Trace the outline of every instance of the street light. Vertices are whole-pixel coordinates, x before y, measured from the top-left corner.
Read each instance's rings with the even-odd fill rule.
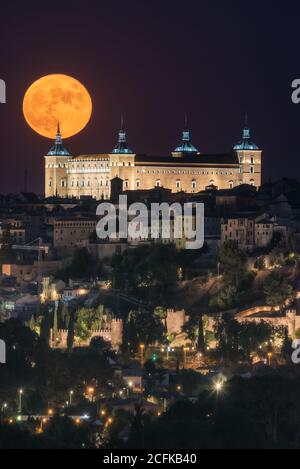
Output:
[[[72,397],[74,393],[74,391],[72,390],[70,390],[69,395],[69,401],[70,407],[72,404]]]
[[[141,351],[140,361],[141,367],[143,366],[144,362],[144,352],[145,346],[144,344],[140,344],[140,353]]]
[[[268,354],[268,365],[271,366],[271,362],[272,354],[271,352],[268,352],[267,356]]]
[[[87,393],[91,396],[89,397],[91,402],[93,401],[94,388],[93,387],[89,387],[87,391],[89,392]]]
[[[214,386],[214,389],[218,392],[220,392],[221,391],[223,387],[223,383],[221,382],[216,382]]]
[[[177,388],[176,388],[179,393],[182,389],[182,386],[181,385],[177,385]]]
[[[187,347],[183,347],[184,357],[184,368],[186,365],[187,352],[189,351],[189,348]]]
[[[225,382],[226,382],[226,379],[224,377],[219,379],[213,383],[213,389],[214,389],[216,393],[220,393],[223,390]]]
[[[21,415],[22,411],[22,400],[23,390],[21,389],[19,389],[19,400],[18,411]]]

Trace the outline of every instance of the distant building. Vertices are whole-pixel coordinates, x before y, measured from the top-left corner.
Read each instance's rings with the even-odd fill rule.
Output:
[[[75,247],[82,242],[88,240],[91,234],[95,231],[97,222],[96,218],[78,218],[61,218],[54,221],[53,244],[54,248],[59,249],[66,251],[72,250]]]

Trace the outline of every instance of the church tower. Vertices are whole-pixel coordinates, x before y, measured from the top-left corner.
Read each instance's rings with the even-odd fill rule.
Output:
[[[45,197],[57,196],[62,197],[67,197],[68,193],[67,180],[67,174],[68,160],[71,156],[67,149],[63,146],[61,133],[60,130],[59,124],[54,144],[49,151],[45,157]]]
[[[245,122],[245,126],[242,133],[242,140],[238,144],[234,146],[234,150],[237,154],[240,167],[239,183],[252,185],[256,187],[261,187],[261,174],[262,156],[262,152],[259,148],[251,139],[250,130],[247,124],[247,116]]]
[[[114,148],[109,156],[110,158],[110,169],[111,179],[116,177],[120,178],[124,181],[123,190],[134,189],[134,172],[133,168],[135,165],[135,155],[132,150],[128,147],[127,142],[126,133],[124,129],[123,120],[123,116],[121,119],[121,127],[119,131],[118,140],[117,146]]]

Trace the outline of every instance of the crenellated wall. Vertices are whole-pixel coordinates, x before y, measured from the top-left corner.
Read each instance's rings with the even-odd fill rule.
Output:
[[[101,337],[105,340],[111,343],[113,349],[117,351],[122,344],[123,336],[123,319],[112,319],[110,327],[98,330],[92,331],[90,336],[87,340],[83,341],[79,341],[75,339],[74,346],[88,347],[91,341],[95,337]],[[63,349],[67,348],[67,341],[68,331],[63,329],[58,330],[57,337],[56,341],[53,340],[53,332],[51,328],[50,341],[50,348],[59,348]]]
[[[188,320],[188,317],[184,309],[180,310],[168,309],[167,312],[167,316],[165,320],[166,329],[168,334],[174,334],[176,335],[181,333],[182,332],[182,328]]]

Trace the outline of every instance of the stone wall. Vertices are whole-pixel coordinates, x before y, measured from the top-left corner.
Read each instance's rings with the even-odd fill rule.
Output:
[[[111,323],[109,327],[98,330],[92,331],[90,336],[87,340],[83,341],[75,341],[74,346],[88,347],[91,341],[95,337],[101,337],[105,340],[111,343],[112,348],[117,351],[122,344],[123,336],[123,319],[112,319]],[[67,342],[68,330],[58,330],[57,338],[54,342],[53,337],[53,332],[51,328],[50,343],[50,348],[59,348],[63,349],[67,348]]]
[[[288,311],[285,316],[279,316],[273,317],[265,313],[271,312],[270,307],[260,308],[256,307],[248,310],[235,316],[234,319],[241,323],[252,322],[258,323],[262,322],[266,322],[275,327],[282,327],[287,328],[289,336],[292,338],[299,327],[300,329],[300,316],[296,316],[296,311],[292,310]],[[216,317],[208,316],[207,330],[213,331],[217,320]],[[250,316],[250,311],[252,314],[263,313],[259,316]]]
[[[165,324],[167,331],[168,334],[174,334],[176,335],[181,333],[182,332],[182,328],[187,321],[188,321],[188,317],[183,309],[181,310],[168,309],[167,312],[167,316],[165,320]]]

